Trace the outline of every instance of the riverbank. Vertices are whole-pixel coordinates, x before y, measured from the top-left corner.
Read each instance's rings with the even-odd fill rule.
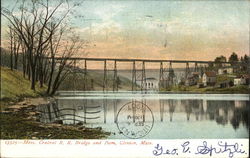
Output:
[[[107,137],[110,133],[104,131],[100,128],[87,128],[82,125],[65,125],[57,123],[43,123],[39,122],[38,118],[39,112],[37,112],[36,108],[38,105],[47,103],[47,100],[43,98],[27,98],[22,101],[10,106],[1,112],[1,139],[102,139]]]
[[[110,133],[104,131],[100,128],[87,128],[82,125],[67,125],[51,123],[43,123],[39,122],[38,118],[39,114],[36,108],[39,105],[48,103],[48,99],[45,95],[46,86],[42,88],[36,87],[36,91],[30,90],[30,82],[28,79],[24,78],[21,72],[14,70],[13,71],[6,67],[1,67],[1,100],[0,104],[1,110],[0,115],[1,139],[99,139],[106,138]]]
[[[238,85],[240,86],[236,86],[225,88],[209,87],[199,88],[196,86],[176,86],[164,89],[161,89],[160,92],[177,93],[193,93],[212,94],[210,93],[215,94],[249,94],[250,92],[250,88],[246,85]]]
[[[0,102],[1,110],[2,110],[10,105],[12,105],[23,100],[28,97],[31,98],[39,97],[40,96],[44,96],[46,90],[46,86],[45,86],[41,88],[37,85],[36,87],[36,91],[31,90],[30,87],[30,82],[28,79],[24,78],[22,72],[16,70],[12,70],[9,68],[1,66],[1,98]]]

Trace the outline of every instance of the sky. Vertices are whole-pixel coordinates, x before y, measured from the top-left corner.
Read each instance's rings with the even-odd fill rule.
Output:
[[[90,1],[83,1],[82,5],[75,10],[77,14],[83,16],[80,20],[72,18],[71,22],[78,34],[82,39],[86,40],[91,44],[85,49],[88,53],[88,57],[130,58],[161,59],[194,60],[213,60],[218,56],[223,55],[228,57],[235,51],[240,57],[245,54],[249,54],[249,1],[245,0],[235,1],[217,0],[198,0],[200,1],[190,0],[181,1],[173,0],[156,0],[152,1],[148,0],[102,0],[94,0]],[[2,6],[12,6],[12,1],[2,0]],[[1,25],[7,25],[4,21]]]

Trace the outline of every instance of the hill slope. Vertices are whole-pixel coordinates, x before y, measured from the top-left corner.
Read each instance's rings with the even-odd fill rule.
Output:
[[[73,73],[68,75],[61,85],[60,84],[59,90],[84,90],[84,75],[83,73],[79,73],[73,74]],[[96,90],[103,90],[103,81],[104,75],[103,77],[103,72],[89,71],[87,74],[87,79],[86,90],[91,90],[89,91]],[[131,88],[132,82],[128,79],[124,77],[120,76],[118,76],[119,80],[119,90],[131,90]],[[110,72],[108,73],[107,74],[107,90],[112,91],[113,85],[113,74],[114,73]]]
[[[40,89],[42,88],[37,87],[37,89],[34,93],[34,91],[30,89],[30,81],[27,79],[26,79],[23,77],[21,72],[15,70],[11,71],[10,69],[5,67],[1,67],[1,101],[17,101],[25,97],[35,97],[44,92],[45,88]]]

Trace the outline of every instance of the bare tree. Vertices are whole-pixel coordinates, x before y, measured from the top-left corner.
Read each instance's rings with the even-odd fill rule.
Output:
[[[12,10],[2,8],[2,15],[9,21],[11,28],[11,49],[15,58],[14,63],[14,67],[17,67],[17,65],[19,50],[22,50],[23,71],[23,75],[27,75],[31,82],[31,89],[35,90],[35,84],[39,81],[41,88],[46,82],[48,85],[47,94],[53,95],[67,75],[69,73],[72,62],[68,59],[73,56],[77,50],[81,49],[81,43],[77,37],[71,38],[72,39],[66,38],[62,41],[63,34],[65,36],[64,32],[67,32],[67,24],[65,24],[65,19],[71,12],[74,7],[79,6],[79,3],[74,3],[71,6],[67,0],[53,1],[50,5],[48,0],[22,0],[19,6],[18,14]],[[63,8],[64,12],[60,12],[60,8]],[[59,49],[60,44],[64,49]],[[63,57],[58,61],[57,57]],[[67,41],[66,45],[61,43]],[[13,56],[11,56],[11,61],[13,61]],[[13,63],[11,63],[11,67],[13,67]]]
[[[31,83],[31,89],[35,90],[35,86],[36,82],[39,78],[44,78],[39,76],[42,68],[42,59],[45,55],[45,49],[49,42],[52,36],[54,31],[48,31],[47,28],[50,23],[53,20],[54,25],[53,29],[56,30],[69,13],[70,9],[72,8],[68,5],[68,1],[59,1],[53,8],[49,4],[49,0],[41,1],[37,1],[33,0],[27,1],[23,0],[19,8],[20,14],[16,15],[11,9],[11,11],[5,8],[2,8],[3,12],[2,13],[8,20],[10,22],[11,26],[25,47],[26,51],[27,66],[28,66],[27,70],[30,71]],[[59,9],[63,4],[67,4],[68,7],[64,13],[56,16],[56,20],[54,20],[55,15]]]
[[[10,39],[10,67],[12,71],[13,69],[13,40],[14,42],[13,36],[13,32],[11,26],[8,26],[9,30],[8,34]]]
[[[14,32],[13,37],[14,35],[13,40],[14,38],[13,43],[13,48],[14,62],[14,69],[16,69],[17,71],[18,67],[18,62],[20,50],[21,44],[21,42],[17,34]]]
[[[62,28],[58,35],[54,39],[55,41],[53,42],[53,38],[51,38],[50,43],[50,52],[51,54],[50,59],[51,63],[49,79],[47,91],[47,94],[52,95],[54,94],[59,87],[62,82],[68,75],[72,70],[73,66],[73,60],[70,60],[70,56],[71,57],[77,53],[82,47],[84,43],[76,36],[71,37],[70,40],[68,40],[65,44],[65,39],[63,42],[62,40],[62,36],[64,32],[64,29]],[[63,47],[63,50],[59,50],[59,46]],[[59,57],[61,58],[56,58]]]

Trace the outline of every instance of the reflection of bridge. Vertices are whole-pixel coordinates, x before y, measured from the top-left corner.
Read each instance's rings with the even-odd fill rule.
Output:
[[[74,62],[74,67],[76,70],[76,62],[79,61],[84,61],[83,69],[84,79],[84,85],[86,85],[87,78],[86,77],[87,75],[88,61],[99,61],[103,62],[103,91],[106,91],[108,87],[107,82],[107,72],[109,71],[113,71],[113,91],[118,91],[118,85],[117,64],[123,62],[128,62],[132,64],[132,91],[138,90],[136,84],[139,80],[141,82],[140,89],[141,90],[146,90],[146,81],[145,64],[148,63],[159,63],[159,88],[166,87],[165,81],[169,80],[169,81],[173,82],[174,73],[169,73],[174,71],[173,70],[172,64],[179,64],[183,63],[186,64],[185,75],[186,79],[191,72],[190,68],[190,64],[194,64],[194,72],[202,72],[207,69],[208,65],[216,63],[217,62],[211,61],[206,61],[184,60],[167,60],[145,59],[126,59],[104,58],[78,58],[80,57],[72,58],[61,58],[59,57],[54,59],[58,60],[62,60],[65,59],[70,60]],[[113,63],[113,67],[111,70],[107,68],[108,61]],[[225,65],[227,65],[231,63],[229,62],[219,62],[221,63]]]

